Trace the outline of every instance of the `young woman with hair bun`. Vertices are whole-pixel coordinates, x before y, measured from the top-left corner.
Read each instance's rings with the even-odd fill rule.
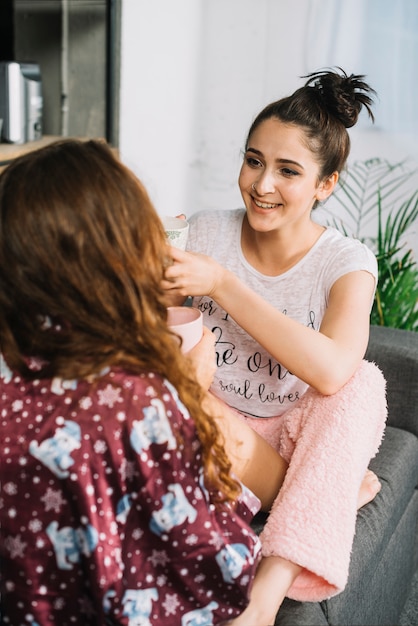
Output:
[[[348,75],[339,68],[319,71],[306,76],[304,85],[292,94],[266,106],[255,118],[248,133],[238,185],[246,208],[230,211],[205,211],[191,215],[188,252],[171,249],[173,264],[166,269],[164,285],[173,303],[193,295],[193,303],[203,311],[205,324],[216,336],[217,370],[211,389],[213,400],[236,434],[245,422],[261,435],[290,463],[286,476],[260,537],[264,558],[260,567],[266,577],[259,577],[254,586],[249,607],[233,624],[238,626],[273,623],[275,613],[285,596],[298,600],[318,601],[339,593],[346,585],[357,510],[376,496],[381,485],[367,465],[379,448],[386,421],[385,379],[375,365],[364,360],[369,334],[370,314],[377,281],[377,259],[365,245],[313,220],[314,207],[330,198],[349,155],[350,139],[346,129],[355,125],[363,107],[372,119],[372,90],[362,75]],[[260,484],[269,480],[268,462],[259,477]]]

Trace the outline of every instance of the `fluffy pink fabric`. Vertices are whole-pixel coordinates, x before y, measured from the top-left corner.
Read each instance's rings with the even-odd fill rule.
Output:
[[[258,419],[245,419],[251,426],[277,449],[289,463],[289,468],[283,485],[274,503],[266,525],[261,535],[264,556],[277,555],[302,565],[304,569],[288,591],[288,597],[302,601],[320,601],[341,592],[346,585],[357,512],[357,499],[360,486],[370,460],[377,452],[383,436],[387,414],[384,376],[375,364],[363,361],[354,375],[340,391],[330,396],[324,396],[310,388],[297,405],[280,418]]]

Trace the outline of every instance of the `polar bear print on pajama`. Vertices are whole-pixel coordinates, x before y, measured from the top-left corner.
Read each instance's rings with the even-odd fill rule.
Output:
[[[176,526],[183,524],[187,519],[190,524],[196,520],[197,512],[195,508],[191,505],[186,496],[181,485],[177,483],[168,486],[168,492],[162,496],[162,501],[163,505],[161,509],[153,512],[150,524],[151,531],[160,536],[165,532],[168,532]]]
[[[224,547],[215,557],[218,564],[221,570],[223,578],[227,583],[233,583],[241,574],[246,564],[252,564],[254,561],[250,551],[244,544],[236,543]]]
[[[128,625],[131,626],[151,626],[150,617],[152,610],[152,602],[158,600],[158,590],[154,586],[153,588],[143,589],[128,589],[123,596],[122,603],[124,607],[123,615],[127,616],[129,620]]]
[[[217,602],[211,601],[206,607],[199,609],[194,610],[187,613],[182,616],[181,626],[209,626],[213,624],[213,612],[219,606]]]
[[[116,520],[120,523],[125,524],[130,511],[132,506],[132,498],[130,494],[126,494],[118,501],[117,505],[116,516]]]
[[[59,377],[52,378],[51,388],[51,392],[57,395],[63,395],[66,390],[76,390],[78,384],[77,380],[66,380]]]
[[[164,405],[160,399],[152,399],[151,406],[143,408],[144,420],[134,420],[130,438],[131,445],[138,454],[141,454],[143,450],[149,449],[150,445],[154,443],[159,444],[167,443],[167,447],[170,451],[176,448],[176,440],[171,429]]]
[[[73,564],[78,563],[81,555],[90,556],[96,547],[98,542],[98,534],[96,529],[92,526],[74,528],[67,526],[58,529],[58,523],[55,521],[50,523],[46,529],[46,532],[54,548],[58,568],[65,570],[73,569]]]
[[[68,469],[73,465],[74,461],[71,456],[71,452],[81,447],[81,431],[79,425],[75,422],[71,420],[65,420],[63,426],[57,428],[54,435],[50,438],[46,439],[39,444],[36,440],[31,441],[29,445],[29,450],[30,454],[39,460],[47,467],[59,478],[66,478],[69,474]]]
[[[0,378],[4,380],[5,383],[9,383],[12,379],[12,372],[7,365],[1,353],[0,354]]]

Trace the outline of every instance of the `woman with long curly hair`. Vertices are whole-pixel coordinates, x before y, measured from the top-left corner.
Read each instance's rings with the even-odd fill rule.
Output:
[[[262,440],[242,438],[241,457],[228,452],[207,399],[207,362],[214,358],[213,336],[208,330],[192,353],[183,355],[177,338],[167,326],[166,295],[161,285],[169,257],[164,229],[141,183],[102,142],[64,140],[15,160],[0,176],[0,401],[3,493],[0,505],[2,581],[2,618],[5,623],[49,626],[145,623],[159,626],[197,623],[224,624],[244,611],[259,559],[259,540],[247,524],[261,503],[239,480],[243,480],[251,490],[254,470],[246,445],[261,445],[275,470],[274,480],[259,495],[262,506],[269,507],[282,481],[287,464]]]

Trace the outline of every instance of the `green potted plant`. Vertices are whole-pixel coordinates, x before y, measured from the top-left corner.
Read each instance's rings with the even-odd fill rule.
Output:
[[[377,255],[379,279],[371,315],[371,324],[395,327],[409,330],[418,331],[418,266],[412,249],[408,243],[407,235],[418,237],[418,189],[413,187],[413,179],[417,171],[408,167],[408,163],[404,161],[393,164],[383,159],[376,158],[363,161],[357,161],[349,167],[338,183],[338,187],[333,196],[343,210],[340,218],[329,217],[327,223],[336,227],[346,235],[353,236],[367,243]],[[329,215],[332,211],[325,206],[325,213]],[[370,233],[371,225],[374,225],[374,232]]]

